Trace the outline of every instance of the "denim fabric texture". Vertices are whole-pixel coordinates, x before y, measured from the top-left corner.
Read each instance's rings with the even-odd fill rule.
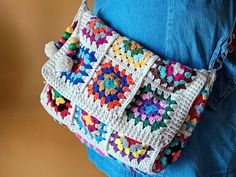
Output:
[[[121,34],[137,41],[150,50],[166,59],[175,60],[193,68],[203,68],[208,69],[212,68],[217,57],[221,53],[223,53],[227,45],[227,39],[230,34],[236,12],[236,0],[183,0],[179,1],[175,0],[95,0],[94,11],[95,15],[102,19],[106,24],[114,29]],[[154,177],[236,177],[236,52],[235,52],[224,59],[224,63],[223,67],[219,72],[209,100],[208,105],[197,127],[190,138],[179,160],[169,166]],[[134,174],[112,159],[101,156],[89,148],[88,153],[90,160],[94,162],[98,168],[111,177],[139,177],[143,176],[148,177],[149,175]]]

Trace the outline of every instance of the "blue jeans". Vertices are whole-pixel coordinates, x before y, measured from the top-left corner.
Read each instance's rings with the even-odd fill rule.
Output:
[[[230,33],[236,11],[236,4],[235,0],[185,0],[178,1],[174,0],[119,0],[95,0],[95,4],[94,13],[106,23],[121,34],[137,41],[147,48],[164,58],[171,60],[175,60],[194,68],[212,68],[216,59],[219,54],[224,52],[227,42],[226,40]],[[172,164],[155,176],[180,177],[194,177],[198,176],[205,177],[230,177],[236,176],[236,73],[236,51],[233,54],[224,59],[224,64],[222,69],[218,73],[217,79],[212,92],[208,103],[208,107],[204,113],[200,122],[190,138],[179,160]],[[133,173],[114,160],[106,157],[101,156],[89,148],[88,153],[90,160],[94,162],[100,170],[104,171],[108,176],[115,177],[138,177],[142,175]]]

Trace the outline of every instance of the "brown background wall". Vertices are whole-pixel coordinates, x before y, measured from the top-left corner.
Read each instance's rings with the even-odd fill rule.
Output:
[[[0,95],[0,177],[93,177],[104,177],[105,175],[97,170],[93,164],[88,161],[85,147],[67,129],[60,126],[45,112],[39,103],[39,95],[43,85],[43,81],[40,72],[40,68],[46,60],[44,53],[44,44],[51,40],[57,40],[67,25],[69,25],[81,2],[80,0],[0,0]],[[92,2],[89,6],[92,7]]]

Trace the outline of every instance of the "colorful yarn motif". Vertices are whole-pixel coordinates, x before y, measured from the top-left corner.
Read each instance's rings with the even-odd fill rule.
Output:
[[[130,85],[134,85],[134,82],[131,74],[126,75],[126,71],[124,70],[119,71],[119,66],[117,65],[113,66],[111,60],[110,62],[106,62],[101,64],[99,69],[96,73],[96,77],[93,78],[91,83],[88,85],[88,89],[89,95],[94,95],[94,100],[100,100],[102,106],[103,105],[107,104],[108,110],[110,110],[121,105],[121,104],[120,100],[126,98],[125,93],[131,91],[129,87]]]
[[[65,98],[57,91],[51,86],[49,84],[47,93],[48,101],[48,102],[52,108],[53,108],[55,112],[60,114],[63,119],[67,116],[70,115],[69,109],[72,108],[72,107],[70,100],[69,100]]]
[[[170,144],[169,144],[165,147],[163,149],[159,154],[159,155],[155,162],[153,167],[153,171],[158,172],[162,170],[168,165],[176,161],[180,156],[184,147],[185,147],[186,141],[186,136],[185,138],[183,134],[177,134],[173,139]]]
[[[154,63],[158,66],[154,68],[151,68],[151,72],[154,77],[154,79],[160,79],[160,84],[166,88],[167,88],[174,91],[174,92],[181,89],[186,89],[186,84],[192,82],[194,76],[196,76],[196,71],[188,67],[174,61],[160,60],[158,62],[158,60]]]
[[[168,165],[172,163],[178,159],[187,141],[187,136],[184,135],[184,133],[177,133],[177,134],[171,142],[170,144],[163,148],[163,150],[159,153],[159,157],[156,159],[154,167],[154,171],[160,172],[158,171],[162,170]],[[204,88],[200,93],[200,94],[196,99],[193,104],[186,119],[183,124],[180,130],[182,132],[187,131],[191,134],[200,119],[201,115],[203,112],[206,106],[207,100],[209,95],[209,91]]]
[[[101,122],[100,121],[83,110],[77,106],[75,114],[75,119],[80,128],[80,129],[84,129],[85,133],[85,134],[89,134],[89,135],[91,139],[95,139],[97,143],[99,143],[106,139],[102,136],[107,133],[105,130],[106,124],[105,124]]]
[[[136,125],[140,122],[144,123],[143,124],[143,128],[148,127],[146,126],[151,126],[151,130],[152,132],[157,130],[161,127],[166,127],[167,120],[170,119],[169,113],[174,109],[171,107],[177,103],[169,97],[165,100],[163,92],[160,96],[157,92],[157,90],[152,91],[151,86],[151,84],[148,84],[140,89],[138,94],[135,96],[134,101],[130,103],[129,107],[127,107],[126,112],[129,121],[133,119],[135,120],[135,125]]]
[[[91,44],[94,42],[95,42],[97,47],[106,43],[108,43],[107,38],[108,36],[112,36],[113,34],[113,30],[105,25],[101,20],[95,17],[91,17],[89,21],[86,25],[85,28],[82,29],[82,33],[86,38],[90,40]]]
[[[186,131],[191,134],[192,134],[192,131],[196,128],[197,124],[200,120],[202,114],[206,107],[209,94],[209,90],[207,90],[204,88],[203,88],[199,95],[195,100],[184,122],[181,128],[182,133],[183,132]]]
[[[148,154],[149,151],[153,151],[154,149],[150,146],[137,141],[125,136],[121,133],[112,133],[111,136],[110,143],[113,148],[114,151],[117,152],[119,151],[122,157],[127,156],[129,156],[128,157],[130,161],[134,159],[136,159],[138,163],[139,163],[146,158],[150,157]]]
[[[150,59],[153,55],[152,53],[145,49],[139,44],[134,41],[128,39],[123,37],[118,37],[120,38],[117,38],[112,46],[112,47],[115,57],[119,57],[124,63],[124,61],[126,62],[130,65],[134,65],[134,69],[138,69],[147,64],[146,60]]]
[[[89,49],[88,49],[83,46],[81,46],[81,47],[77,49],[76,56],[77,57],[73,57],[73,60],[74,64],[71,71],[67,72],[63,72],[61,73],[61,77],[65,77],[65,81],[67,82],[68,81],[74,85],[76,85],[79,83],[84,83],[84,77],[88,76],[88,75],[87,71],[91,69],[92,69],[92,64],[93,62],[97,62],[97,60],[95,56],[95,52],[89,52]]]

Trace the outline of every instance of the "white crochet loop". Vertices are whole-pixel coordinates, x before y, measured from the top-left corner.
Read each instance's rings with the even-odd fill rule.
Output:
[[[56,70],[59,72],[66,72],[71,70],[73,66],[73,60],[70,58],[66,56],[62,56],[56,60]]]
[[[52,58],[54,55],[54,53],[55,55],[58,50],[55,45],[54,42],[55,41],[52,41],[48,43],[45,45],[45,54],[46,54],[48,58]]]

